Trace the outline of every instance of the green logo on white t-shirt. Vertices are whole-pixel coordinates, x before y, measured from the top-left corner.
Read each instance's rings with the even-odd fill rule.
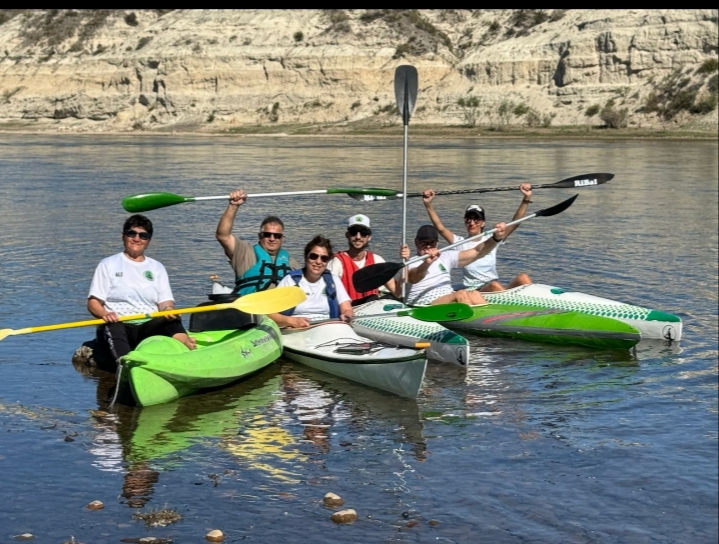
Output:
[[[439,265],[439,269],[443,272],[447,272],[446,268],[440,263]]]
[[[151,271],[149,270],[148,270],[144,272],[144,276],[147,280],[152,281],[154,281],[154,277]]]

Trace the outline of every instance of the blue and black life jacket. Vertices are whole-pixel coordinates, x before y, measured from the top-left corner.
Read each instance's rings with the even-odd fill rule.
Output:
[[[340,317],[340,312],[339,305],[337,301],[337,290],[331,273],[327,270],[325,270],[322,275],[326,288],[326,292],[329,308],[329,313],[330,319],[336,319]],[[304,269],[297,269],[289,272],[296,285],[298,285],[304,273]],[[295,308],[290,309],[280,313],[290,316],[294,314]]]
[[[236,278],[235,286],[233,290],[233,294],[244,295],[268,289],[272,284],[277,285],[282,278],[291,270],[289,253],[285,249],[280,249],[273,262],[272,258],[259,243],[252,246],[256,257],[256,263],[244,273]]]

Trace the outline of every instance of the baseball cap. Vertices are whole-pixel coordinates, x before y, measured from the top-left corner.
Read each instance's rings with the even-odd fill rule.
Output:
[[[416,239],[420,241],[438,241],[438,230],[432,225],[422,225],[418,230],[416,235]]]
[[[477,215],[480,219],[485,220],[485,211],[481,206],[477,205],[469,205],[465,211],[464,217],[468,217],[470,215]]]
[[[358,225],[370,228],[370,219],[366,215],[358,214],[350,217],[348,223],[348,228],[353,226]]]

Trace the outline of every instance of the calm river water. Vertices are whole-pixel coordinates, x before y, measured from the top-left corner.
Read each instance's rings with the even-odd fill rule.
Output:
[[[358,386],[281,360],[250,380],[225,390],[143,410],[122,408],[103,416],[112,375],[87,375],[70,363],[74,350],[94,333],[87,328],[13,336],[0,341],[0,542],[28,532],[40,543],[80,542],[98,544],[149,536],[198,543],[211,528],[224,530],[227,542],[533,542],[704,543],[717,542],[717,188],[718,142],[455,140],[413,139],[410,126],[409,191],[548,183],[587,172],[613,172],[617,177],[603,186],[579,189],[577,202],[562,215],[525,222],[500,253],[499,268],[504,280],[524,270],[538,281],[675,313],[683,317],[685,334],[680,346],[644,342],[631,354],[472,337],[472,358],[466,374],[445,365],[431,364],[421,396],[413,402]],[[336,139],[0,135],[0,328],[19,328],[86,319],[85,298],[96,262],[121,250],[122,198],[134,193],[162,191],[192,196],[224,195],[238,186],[252,193],[318,189],[336,186],[402,187],[402,127],[393,139]],[[250,200],[241,210],[234,231],[251,240],[265,214],[278,213],[288,225],[287,248],[297,253],[319,231],[342,243],[347,216],[362,212],[372,219],[374,249],[395,261],[402,225],[402,201],[359,203],[342,194]],[[148,252],[168,267],[178,305],[189,307],[205,300],[211,273],[231,282],[230,267],[213,235],[224,201],[186,203],[150,212],[156,234]],[[490,223],[510,219],[522,196],[517,191],[487,194],[438,197],[437,208],[448,226],[459,233],[463,208],[476,201],[487,208]],[[339,494],[360,516],[352,525],[334,525],[321,498],[329,491]],[[147,528],[135,514],[173,508],[184,518],[166,527]],[[545,208],[575,194],[565,190],[535,190],[533,209]],[[420,198],[408,201],[409,237],[426,219]],[[85,508],[94,499],[106,504],[102,511]]]

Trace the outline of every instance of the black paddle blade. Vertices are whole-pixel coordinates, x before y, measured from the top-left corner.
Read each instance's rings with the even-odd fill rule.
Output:
[[[384,262],[366,266],[356,271],[352,278],[353,285],[356,291],[361,293],[376,289],[383,285],[393,278],[397,272],[403,268],[404,263],[398,263]]]
[[[582,187],[603,184],[614,178],[614,174],[608,173],[590,173],[576,176],[562,180],[558,182],[551,184],[542,185],[542,188],[563,188]]]
[[[571,206],[579,195],[577,194],[558,204],[548,208],[537,211],[532,215],[538,216],[542,216],[546,217],[556,215],[564,211]]]
[[[410,65],[404,65],[396,67],[394,83],[396,102],[400,115],[402,116],[404,125],[407,125],[415,106],[418,90],[418,76],[416,68]]]

